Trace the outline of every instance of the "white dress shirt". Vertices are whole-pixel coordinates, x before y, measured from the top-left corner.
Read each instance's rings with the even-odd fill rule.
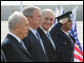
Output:
[[[21,39],[13,33],[11,32],[8,33],[13,36],[15,39],[16,37],[16,39],[20,44]]]
[[[69,33],[62,30],[65,34],[69,36]]]

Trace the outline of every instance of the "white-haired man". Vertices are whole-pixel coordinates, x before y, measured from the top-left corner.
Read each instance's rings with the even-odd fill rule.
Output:
[[[26,48],[23,41],[22,40],[23,38],[27,36],[29,29],[29,24],[26,17],[20,12],[16,11],[9,17],[8,21],[9,27],[9,32],[6,37],[1,46],[2,46],[2,49],[6,57],[8,63],[9,62],[32,62],[33,60],[31,55]]]

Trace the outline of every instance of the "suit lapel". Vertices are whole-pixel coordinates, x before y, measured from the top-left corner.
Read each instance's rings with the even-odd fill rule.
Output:
[[[73,41],[75,44],[75,39],[70,35],[72,34],[69,34]]]
[[[62,31],[61,32],[62,34],[61,35],[66,38],[63,39],[66,41],[66,45],[65,43],[63,44],[67,46],[71,49],[73,49],[72,45],[71,47],[72,43],[69,37]]]
[[[45,47],[46,48],[51,48],[51,50],[55,51],[53,48],[52,44],[51,44],[49,39],[46,35],[41,28],[37,28],[39,29],[37,30],[39,33],[41,37],[43,43]],[[48,47],[48,46],[49,46],[50,47]]]
[[[29,32],[28,36],[29,36],[31,40],[33,40],[32,42],[35,44],[37,43],[34,42],[38,42],[38,40],[34,34],[30,31]],[[34,39],[32,39],[32,38],[33,38]]]
[[[31,41],[34,46],[38,48],[40,51],[44,53],[44,52],[41,46],[38,42],[39,42],[35,35],[30,31],[29,32],[28,36],[30,36],[30,39],[33,41]],[[33,39],[32,40],[32,38],[33,38]],[[35,46],[35,45],[36,45],[37,46]]]
[[[15,44],[16,44],[19,49],[21,49],[21,51],[31,57],[30,53],[24,49],[16,39],[17,38],[15,38],[9,34],[7,36],[12,39]]]
[[[32,38],[36,40],[36,41],[39,41],[35,39],[38,39],[36,37],[30,30],[28,36],[34,37]]]
[[[19,44],[18,43],[19,50],[20,48],[23,52],[31,57],[32,57],[30,53],[28,53],[30,52],[26,50]]]

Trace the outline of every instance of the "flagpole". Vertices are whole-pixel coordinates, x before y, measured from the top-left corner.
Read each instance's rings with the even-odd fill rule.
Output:
[[[21,0],[20,5],[20,12],[23,12],[23,2]]]

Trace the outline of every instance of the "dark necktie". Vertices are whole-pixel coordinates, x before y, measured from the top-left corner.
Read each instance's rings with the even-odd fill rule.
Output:
[[[74,43],[70,35],[68,35],[72,43],[74,44]]]
[[[69,34],[68,36],[71,42],[71,47],[73,50],[74,52],[74,42]]]
[[[72,52],[74,55],[74,43],[70,35],[67,36],[69,37],[71,41],[71,45],[73,52]],[[75,60],[74,59],[74,56],[72,54],[71,61]]]

